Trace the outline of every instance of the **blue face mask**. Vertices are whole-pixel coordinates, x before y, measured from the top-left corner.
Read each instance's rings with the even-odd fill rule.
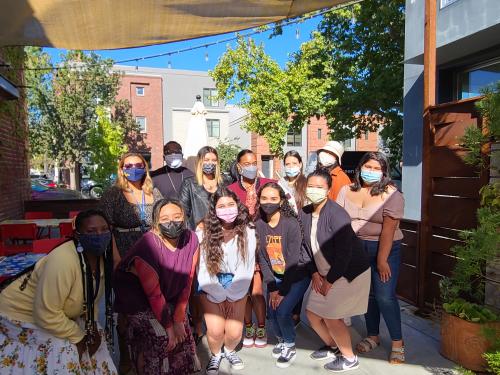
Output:
[[[97,234],[93,233],[89,234],[78,234],[78,239],[79,243],[83,249],[85,251],[90,254],[97,256],[103,255],[106,250],[109,246],[111,241],[111,232],[105,232],[107,233]]]
[[[146,172],[145,168],[131,168],[129,169],[123,169],[124,176],[130,181],[133,182],[140,181],[144,176]]]
[[[285,167],[285,173],[287,177],[296,177],[300,172],[300,167]]]
[[[360,173],[360,176],[363,181],[367,184],[373,184],[379,182],[381,179],[383,174],[379,171],[374,171],[362,169]]]

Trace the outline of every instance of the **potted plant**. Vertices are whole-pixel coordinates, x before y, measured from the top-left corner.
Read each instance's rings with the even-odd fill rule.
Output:
[[[500,284],[500,280],[491,279],[486,273],[486,266],[500,260],[500,184],[491,182],[480,190],[481,204],[477,211],[478,225],[476,229],[464,231],[459,235],[464,243],[453,248],[457,259],[456,264],[451,276],[441,281],[441,295],[443,302],[443,313],[441,329],[441,353],[463,367],[475,371],[489,371],[500,375],[500,317],[493,307],[485,306],[485,282],[491,282]],[[479,102],[478,106],[487,122],[489,134],[483,134],[479,128],[468,128],[462,141],[469,150],[466,162],[483,168],[487,167],[483,154],[485,145],[497,144],[500,133],[500,82],[496,89],[485,91],[485,97]]]

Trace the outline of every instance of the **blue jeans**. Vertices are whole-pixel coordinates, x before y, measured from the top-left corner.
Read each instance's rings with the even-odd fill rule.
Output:
[[[387,260],[391,270],[391,278],[385,283],[381,281],[377,268],[377,258],[379,241],[371,241],[363,240],[364,247],[369,256],[371,269],[371,284],[369,297],[368,310],[365,316],[367,331],[368,336],[379,336],[380,314],[383,316],[392,340],[395,341],[402,339],[401,320],[400,306],[396,294],[396,287],[400,269],[401,257],[401,241],[394,241],[391,251]]]
[[[288,344],[294,344],[296,335],[292,313],[298,302],[302,299],[310,284],[311,280],[309,277],[305,277],[305,278],[292,284],[288,293],[284,298],[276,310],[271,308],[269,294],[268,292],[268,318],[272,325],[274,332],[279,339],[283,339],[284,342]],[[275,279],[278,287],[281,283],[281,279]]]

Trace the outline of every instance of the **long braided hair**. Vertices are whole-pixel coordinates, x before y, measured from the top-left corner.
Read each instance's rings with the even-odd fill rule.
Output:
[[[203,250],[209,274],[213,276],[220,272],[224,256],[222,248],[222,243],[224,238],[221,220],[216,216],[216,205],[220,198],[225,197],[230,197],[237,203],[238,211],[238,215],[234,222],[234,228],[238,243],[237,244],[241,259],[245,262],[248,260],[247,237],[246,228],[252,225],[248,210],[240,201],[234,192],[224,187],[217,190],[213,195],[210,204],[209,211],[204,220],[204,224],[203,239],[201,245],[201,249]]]
[[[90,265],[87,256],[78,242],[77,238],[73,235],[73,240],[78,252],[82,274],[82,279],[84,294],[84,304],[85,326],[86,335],[90,340],[93,336],[93,330],[96,320],[94,313],[95,301],[99,290],[94,291],[94,282]],[[104,269],[105,293],[105,313],[106,321],[105,328],[106,340],[112,349],[114,342],[113,330],[114,328],[114,322],[112,306],[113,302],[112,280],[113,266],[113,260],[112,241],[104,253],[103,257]],[[104,213],[101,210],[91,209],[79,213],[75,220],[75,230],[80,233],[86,220],[94,216],[99,216],[103,218],[109,226],[109,223]],[[96,284],[99,284],[100,275],[96,275]],[[99,271],[100,263],[99,258],[97,263]]]

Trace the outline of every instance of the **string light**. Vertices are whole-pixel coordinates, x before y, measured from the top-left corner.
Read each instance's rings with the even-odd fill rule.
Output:
[[[208,62],[209,60],[208,50],[207,52],[206,50],[205,57],[205,61]]]
[[[173,68],[172,67],[171,61],[168,61],[168,63],[167,68],[169,69]]]
[[[229,47],[231,42],[241,38],[246,38],[272,30],[272,28],[267,29],[259,27],[259,28],[244,34],[237,33],[233,36],[217,41],[180,49],[178,50],[165,52],[157,54],[115,61],[114,64],[120,64],[134,62],[138,63],[141,60],[146,60],[183,53],[224,43]],[[282,23],[281,26],[284,27],[315,18],[326,14],[336,10],[350,7],[365,0],[354,0],[337,6],[336,6],[329,9],[317,12],[306,17],[300,18]],[[0,65],[0,69],[32,71],[53,70],[63,70],[71,68],[66,66],[48,67],[26,68],[8,66],[8,67]],[[297,28],[296,34],[297,40],[300,36],[300,32]],[[88,66],[96,66],[103,65],[99,63],[97,64],[88,64]]]
[[[296,30],[295,36],[297,40],[300,38],[300,31],[298,27]]]

